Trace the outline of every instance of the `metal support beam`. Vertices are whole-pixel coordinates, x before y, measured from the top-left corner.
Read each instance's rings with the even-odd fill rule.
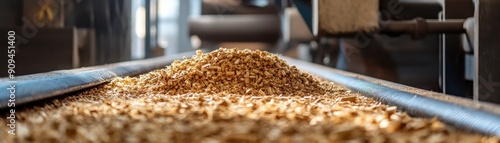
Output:
[[[462,34],[451,33],[441,34],[442,43],[439,51],[440,59],[440,79],[439,79],[442,90],[443,93],[457,96],[468,97],[472,97],[472,82],[465,79],[465,56],[460,42]],[[473,16],[473,4],[471,0],[443,0],[445,7],[441,18],[445,20],[452,19],[465,19]]]
[[[475,20],[476,22],[475,27],[476,35],[474,46],[475,66],[474,89],[474,94],[475,100],[487,101],[488,102],[500,103],[500,32],[500,11],[500,1],[496,0],[477,0],[476,3]]]
[[[144,41],[145,47],[145,58],[151,58],[153,54],[152,53],[152,44],[151,23],[151,0],[145,0],[145,30],[145,37]]]

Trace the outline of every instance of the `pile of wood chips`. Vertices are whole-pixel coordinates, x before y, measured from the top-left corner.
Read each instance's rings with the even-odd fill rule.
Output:
[[[0,131],[0,142],[204,142],[208,143],[231,142],[294,142],[298,143],[311,142],[349,142],[353,143],[374,142],[450,142],[454,143],[491,142],[499,142],[498,138],[460,131],[450,127],[435,119],[427,119],[410,117],[404,112],[398,111],[397,107],[384,105],[374,100],[349,91],[333,83],[327,82],[300,71],[281,60],[275,55],[266,52],[234,49],[220,49],[206,54],[199,53],[191,58],[174,62],[171,66],[137,77],[117,78],[111,82],[78,94],[60,99],[55,99],[42,106],[32,107],[16,113],[17,117],[16,127],[17,131],[15,136],[7,134],[6,118],[0,119],[0,127],[5,130]]]

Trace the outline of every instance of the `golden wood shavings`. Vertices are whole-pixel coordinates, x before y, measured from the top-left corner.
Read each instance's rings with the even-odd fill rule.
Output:
[[[436,118],[430,119],[415,118],[397,110],[396,106],[388,106],[374,100],[349,91],[341,87],[314,77],[300,71],[267,52],[230,49],[220,49],[207,54],[199,53],[192,58],[174,62],[170,67],[154,71],[136,78],[118,78],[109,83],[63,99],[56,99],[40,107],[33,107],[17,113],[17,136],[8,135],[5,130],[0,131],[0,142],[205,142],[209,143],[232,142],[352,142],[499,142],[498,138],[463,132],[447,126]],[[0,127],[6,129],[6,119],[0,119]]]

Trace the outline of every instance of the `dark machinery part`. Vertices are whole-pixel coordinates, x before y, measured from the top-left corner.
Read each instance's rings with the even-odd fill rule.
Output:
[[[436,0],[432,0],[428,1],[428,0],[423,1],[419,0],[379,0],[380,6],[379,4],[380,15],[382,20],[409,20],[413,19],[417,17],[421,17],[427,19],[432,19],[436,18],[436,14],[443,10],[442,6],[440,2]]]
[[[197,35],[200,39],[204,41],[219,42],[276,42],[280,37],[280,20],[279,16],[275,15],[226,15],[222,17],[214,15],[203,15],[195,19],[191,19],[189,23],[190,35]]]
[[[380,32],[383,33],[393,33],[391,34],[397,33],[402,34],[404,33],[409,34],[415,39],[420,39],[424,37],[429,34],[452,33],[464,33],[466,29],[462,28],[465,20],[460,19],[454,20],[438,21],[440,20],[426,20],[422,18],[417,18],[413,20],[391,21],[382,22]]]
[[[280,12],[281,1],[267,0],[229,0],[223,1],[205,0],[201,0],[201,16],[197,16],[189,18],[189,36],[197,36],[192,38],[198,38],[203,42],[201,45],[206,48],[213,44],[218,44],[226,42],[263,42],[269,44],[275,44],[281,37],[281,24],[279,12]]]
[[[461,45],[460,41],[463,34],[459,33],[447,33],[440,35],[440,40],[441,42],[439,50],[440,65],[439,78],[441,88],[443,93],[451,95],[466,97],[472,97],[473,89],[473,83],[464,79],[465,71],[465,64],[464,51]],[[473,16],[474,12],[474,8],[473,1],[469,0],[447,0],[443,2],[446,7],[442,12],[441,19],[465,19]]]
[[[497,25],[499,17],[494,15],[498,13],[494,7],[498,6],[498,2],[494,2],[487,0],[447,0],[443,1],[413,0],[380,0],[379,13],[381,16],[380,28],[375,32],[371,33],[367,33],[360,31],[353,31],[346,33],[339,34],[320,32],[316,38],[329,37],[337,38],[340,37],[355,37],[361,34],[364,35],[385,34],[391,36],[399,36],[403,34],[408,34],[414,39],[421,39],[428,35],[439,35],[440,48],[439,49],[439,84],[443,93],[452,95],[472,98],[496,103],[500,103],[500,96],[496,96],[500,90],[500,77],[496,75],[499,71],[496,65],[500,62],[496,55],[499,53],[498,48],[492,48],[498,45],[496,38],[500,37],[496,32],[499,29]],[[477,33],[484,33],[476,36],[475,44],[467,45],[476,49],[474,50],[464,51],[462,39],[465,33],[464,23],[465,19],[475,16],[475,20]],[[301,13],[310,28],[315,26],[313,20],[315,15],[311,14],[319,10],[312,5],[318,0],[294,0],[294,3]],[[467,81],[474,77],[474,81]],[[324,55],[318,52],[320,57]],[[415,19],[415,17],[425,17]]]
[[[428,34],[453,33],[461,33],[465,32],[463,25],[464,19],[449,19],[444,20],[430,19],[423,19],[427,17],[435,17],[434,14],[442,10],[441,4],[436,1],[416,1],[394,0],[380,0],[380,13],[381,15],[380,28],[377,32],[384,34],[408,34],[417,39],[425,37]],[[312,4],[312,0],[293,0],[310,29],[313,27],[313,15],[311,11],[313,11]],[[318,37],[355,37],[360,31],[337,34],[326,33],[323,31]],[[417,12],[411,12],[411,10],[416,10]],[[422,16],[418,11],[424,13]],[[405,20],[407,19],[414,19],[412,20]]]
[[[500,1],[496,0],[476,0],[476,10],[475,17],[477,33],[474,48],[475,65],[474,88],[474,95],[476,99],[498,103],[500,103],[500,60],[499,56],[500,52],[500,32],[500,17],[499,13]]]
[[[427,20],[422,18],[416,18],[412,20],[392,20],[384,21],[380,22],[380,28],[377,32],[381,34],[387,34],[392,36],[396,35],[397,36],[404,34],[409,34],[412,38],[417,39],[421,39],[426,37],[427,35],[445,33],[458,34],[466,32],[463,26],[465,19],[451,19],[443,21],[432,19]],[[336,34],[337,35],[326,34],[320,36],[335,37],[355,37],[360,32],[354,32],[350,33],[344,33],[340,35]],[[368,33],[371,34],[376,34],[374,33]]]
[[[250,2],[240,2],[236,1],[232,2],[226,1],[212,1],[208,2],[206,1],[202,1],[201,10],[201,14],[204,15],[221,15],[219,14],[230,15],[251,14],[278,14],[278,10],[279,11],[276,7],[272,5],[258,6]]]

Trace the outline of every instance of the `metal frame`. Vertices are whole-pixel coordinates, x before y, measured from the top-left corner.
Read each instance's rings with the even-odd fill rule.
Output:
[[[476,100],[480,100],[497,103],[500,103],[500,56],[499,58],[500,50],[500,17],[499,13],[500,1],[496,0],[476,0],[475,22],[476,20],[475,29],[474,51],[475,61],[474,92],[474,96]]]
[[[465,56],[460,42],[462,34],[452,33],[447,33],[445,34],[441,34],[441,46],[439,50],[440,60],[440,83],[443,93],[457,96],[468,97],[472,96],[472,82],[465,80]],[[444,6],[444,10],[441,16],[442,20],[453,19],[465,19],[473,16],[474,9],[473,4],[471,0],[445,0],[443,6]]]

